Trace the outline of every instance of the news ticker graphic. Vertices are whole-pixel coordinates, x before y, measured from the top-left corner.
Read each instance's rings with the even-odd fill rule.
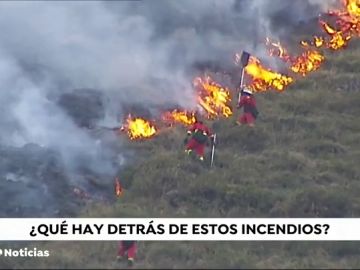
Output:
[[[360,241],[360,218],[61,218],[0,218],[0,241],[104,241],[127,240],[152,241]]]

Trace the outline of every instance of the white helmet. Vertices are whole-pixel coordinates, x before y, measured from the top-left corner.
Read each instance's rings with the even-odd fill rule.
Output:
[[[252,90],[247,88],[244,88],[243,92],[245,93],[252,94]]]

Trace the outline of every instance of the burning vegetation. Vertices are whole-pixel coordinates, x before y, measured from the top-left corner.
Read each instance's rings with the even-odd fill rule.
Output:
[[[154,125],[150,123],[151,122],[142,118],[133,118],[130,114],[126,120],[126,123],[121,128],[122,131],[126,131],[130,139],[132,140],[144,138],[149,138],[155,135],[157,131],[157,130]]]
[[[227,118],[232,115],[230,91],[214,81],[210,76],[206,76],[203,78],[199,77],[195,78],[193,83],[196,90],[198,94],[198,102],[200,106],[204,109],[209,119],[213,119],[222,116]]]
[[[272,88],[278,91],[283,91],[287,85],[293,82],[293,79],[290,77],[273,71],[262,66],[260,60],[254,57],[251,57],[248,64],[245,68],[246,73],[252,77],[252,83],[248,87],[257,92],[261,91],[265,91],[268,89]]]
[[[245,70],[252,80],[247,86],[255,91],[266,91],[272,89],[279,91],[283,91],[289,85],[294,82],[296,78],[296,73],[304,77],[310,73],[319,69],[325,60],[325,56],[320,49],[327,49],[334,51],[346,48],[351,39],[360,35],[360,0],[342,0],[342,9],[328,12],[328,16],[335,17],[335,24],[333,27],[330,23],[320,19],[319,23],[324,33],[324,36],[315,36],[309,41],[304,40],[300,41],[300,49],[303,51],[298,55],[293,55],[278,41],[276,42],[267,37],[266,43],[270,56],[278,58],[285,62],[290,73],[294,73],[294,75],[284,75],[270,70],[262,66],[260,60],[253,57]]]
[[[192,112],[184,110],[183,111],[175,109],[176,110],[174,110],[170,112],[165,112],[162,116],[162,120],[167,123],[171,125],[173,125],[177,123],[180,123],[186,126],[189,125],[191,125],[195,123],[195,112]]]
[[[298,53],[292,54],[280,41],[274,41],[269,38],[266,39],[266,46],[271,57],[277,58],[284,62],[284,68],[283,73],[275,71],[268,67],[259,59],[254,56],[250,57],[248,63],[244,68],[248,83],[244,85],[249,88],[254,92],[262,92],[270,90],[281,92],[285,91],[287,87],[299,79],[307,76],[321,67],[325,60],[324,50],[336,51],[346,48],[350,41],[354,38],[360,36],[360,0],[341,0],[342,6],[339,10],[332,10],[327,13],[328,17],[335,19],[331,22],[328,22],[323,19],[319,19],[319,24],[324,34],[319,36],[314,36],[309,40],[303,40],[299,41]],[[193,80],[193,85],[197,98],[197,104],[203,111],[206,117],[212,120],[221,117],[227,118],[233,115],[231,94],[235,92],[228,89],[217,82],[207,74],[203,76],[197,77]],[[126,123],[121,129],[126,131],[131,140],[153,137],[159,130],[146,119],[138,118],[131,118],[130,116],[126,119]],[[172,126],[176,124],[181,124],[186,126],[191,125],[196,122],[195,111],[189,111],[177,109],[163,113],[160,121],[170,124]],[[241,57],[239,54],[235,54],[236,64]]]

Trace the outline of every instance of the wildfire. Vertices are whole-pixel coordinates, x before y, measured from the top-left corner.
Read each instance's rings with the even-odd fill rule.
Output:
[[[126,120],[126,124],[120,129],[127,131],[129,138],[132,140],[151,137],[155,135],[157,131],[154,125],[153,125],[148,121],[144,119],[140,118],[132,118],[130,114],[129,116]]]
[[[116,177],[115,180],[115,194],[118,198],[119,197],[122,195],[123,191],[122,187],[120,183],[120,181],[118,177]]]
[[[327,23],[323,21],[320,21],[320,23],[327,34],[331,36],[330,40],[329,40],[324,43],[327,48],[334,50],[338,50],[346,46],[351,39],[352,37],[351,33],[347,31],[341,31],[343,30],[338,31],[332,27]]]
[[[346,47],[353,36],[360,33],[360,0],[343,0],[344,10],[330,12],[329,15],[336,16],[336,22],[337,28],[333,27],[328,23],[322,20],[318,21],[328,37],[318,36],[314,36],[311,41],[300,41],[304,52],[297,56],[290,55],[286,49],[278,42],[274,42],[267,38],[266,42],[270,55],[278,57],[289,64],[289,68],[292,72],[300,74],[304,76],[311,72],[318,70],[325,59],[324,54],[317,49],[324,48],[335,51]],[[261,87],[264,87],[263,82],[261,82]],[[260,84],[256,80],[255,85]],[[311,49],[310,47],[315,47],[316,49]]]
[[[305,47],[306,49],[311,46],[318,48],[319,48],[323,47],[325,43],[325,39],[322,37],[314,36],[312,41],[301,41],[300,43],[304,49]]]
[[[228,117],[232,115],[231,102],[231,98],[230,91],[220,85],[216,83],[207,75],[204,79],[200,77],[195,78],[194,83],[195,88],[198,90],[198,102],[201,107],[207,112],[209,118],[215,118],[221,116]]]
[[[271,42],[269,38],[267,38],[267,45],[271,56],[276,56],[280,58],[289,64],[289,67],[292,72],[300,74],[303,76],[318,69],[322,63],[325,59],[321,52],[317,50],[313,50],[309,48],[310,44],[306,41],[302,41],[301,44],[305,51],[301,55],[295,56],[290,55],[284,47],[278,42]],[[315,37],[312,44],[318,47],[323,43],[323,39],[319,37]]]
[[[278,91],[283,91],[285,87],[293,82],[293,78],[270,70],[262,66],[259,59],[252,56],[249,60],[249,64],[245,68],[246,73],[251,76],[253,81],[249,86],[253,91],[265,91],[271,88],[273,88]]]
[[[333,11],[329,14],[337,17],[337,21],[336,22],[338,26],[341,30],[345,32],[349,32],[353,35],[360,35],[360,1],[358,0],[343,0],[344,10],[337,11]]]
[[[304,76],[309,73],[319,69],[322,63],[325,59],[323,55],[318,51],[314,50],[310,50],[305,52],[291,61],[291,69],[294,73],[298,73]]]
[[[351,16],[356,17],[360,17],[360,1],[358,0],[346,0],[345,3],[347,10]]]
[[[176,123],[180,123],[184,125],[191,125],[195,123],[195,113],[193,112],[183,111],[175,109],[172,112],[168,112],[164,113],[163,117],[162,117],[164,121],[169,123],[171,124]]]
[[[279,42],[275,42],[267,38],[266,45],[271,56],[277,57],[284,62],[284,66],[289,71],[285,73],[281,73],[266,67],[258,58],[251,56],[247,64],[239,62],[246,62],[240,54],[235,54],[235,64],[245,66],[246,75],[252,80],[245,85],[255,92],[260,92],[272,89],[282,92],[300,76],[304,77],[310,73],[319,69],[325,60],[325,50],[337,51],[346,48],[350,41],[356,37],[360,36],[360,0],[341,0],[343,5],[339,10],[330,11],[327,15],[331,16],[335,19],[330,22],[324,19],[319,20],[319,24],[323,30],[323,34],[314,36],[307,40],[300,41],[300,52],[295,54],[286,48]],[[230,117],[233,113],[231,105],[231,95],[229,90],[216,82],[209,75],[205,75],[200,77],[195,78],[193,82],[194,87],[197,92],[197,105],[203,109],[209,119],[214,119],[220,117]],[[124,126],[120,129],[127,132],[131,140],[153,137],[158,131],[157,128],[148,121],[141,118],[133,118],[129,115]],[[166,112],[161,116],[163,121],[171,124],[180,123],[187,126],[195,123],[195,113],[192,111],[188,111],[180,109]]]
[[[331,26],[328,22],[321,20],[319,22],[321,26],[324,31],[328,36],[327,38],[323,37],[314,37],[312,42],[303,41],[302,44],[310,45],[319,48],[325,48],[330,49],[335,51],[346,47],[351,39],[355,36],[360,36],[360,0],[343,0],[343,10],[337,10],[329,12],[328,14],[336,18],[336,27]]]

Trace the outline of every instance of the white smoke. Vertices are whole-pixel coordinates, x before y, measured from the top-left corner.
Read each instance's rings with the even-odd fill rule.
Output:
[[[305,21],[330,8],[334,1],[308,0],[186,0],[179,1],[157,0],[148,1],[0,1],[0,148],[2,155],[0,175],[1,197],[12,202],[0,208],[0,216],[18,215],[17,208],[25,206],[26,215],[46,215],[63,208],[64,200],[61,195],[64,190],[71,191],[69,186],[74,184],[92,193],[101,192],[100,183],[109,188],[113,176],[127,156],[119,137],[109,132],[102,136],[100,140],[85,128],[80,127],[84,116],[95,115],[99,125],[119,126],[123,103],[136,103],[148,108],[170,104],[193,109],[195,102],[191,82],[196,71],[195,64],[214,62],[222,67],[233,68],[233,55],[243,49],[261,58],[266,58],[266,53],[262,45],[266,36],[277,38],[292,31],[299,21]],[[105,112],[91,99],[94,92],[99,94],[105,106]],[[58,152],[62,160],[58,162]]]
[[[187,107],[195,106],[191,86],[191,76],[188,72],[190,66],[197,61],[213,60],[231,64],[233,54],[244,49],[261,56],[264,50],[255,45],[266,36],[275,35],[273,15],[278,13],[291,18],[304,19],[328,8],[333,1],[297,1],[296,9],[291,9],[292,1],[242,0],[204,0],[166,1],[159,1],[107,2],[45,2],[0,2],[0,9],[0,71],[1,103],[2,113],[0,117],[1,129],[0,136],[2,144],[21,146],[27,143],[34,143],[59,150],[67,160],[73,160],[81,154],[95,156],[95,141],[76,125],[72,119],[57,104],[55,99],[63,93],[78,88],[86,88],[97,89],[110,101],[106,113],[107,121],[115,123],[120,120],[114,116],[120,111],[121,101],[136,102],[146,105],[150,103],[161,104],[172,103]]]

